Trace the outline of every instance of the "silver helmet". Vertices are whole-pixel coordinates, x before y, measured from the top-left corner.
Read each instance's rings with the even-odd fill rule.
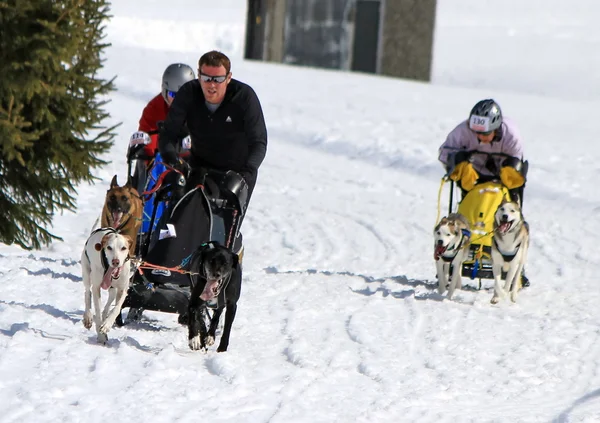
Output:
[[[190,66],[180,63],[176,63],[168,66],[164,72],[162,78],[162,88],[161,93],[164,99],[168,102],[168,93],[169,91],[173,93],[177,92],[182,85],[187,82],[195,79],[195,74],[193,70]]]
[[[502,113],[498,104],[492,99],[486,99],[478,102],[472,109],[469,115],[469,126],[473,131],[485,133],[497,130],[499,129],[502,123]]]

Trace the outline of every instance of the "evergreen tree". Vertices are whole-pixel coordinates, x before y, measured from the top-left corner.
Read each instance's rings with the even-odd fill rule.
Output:
[[[82,181],[91,182],[96,179],[91,170],[107,163],[100,158],[113,144],[115,126],[110,127],[102,126],[102,121],[110,116],[103,109],[107,102],[106,96],[114,89],[113,80],[103,80],[97,75],[103,64],[102,51],[110,45],[103,42],[104,23],[109,17],[109,2],[101,0],[0,0],[0,242],[7,244],[15,243],[26,249],[38,248],[60,238],[47,230],[55,213],[65,210],[76,211],[75,188]]]

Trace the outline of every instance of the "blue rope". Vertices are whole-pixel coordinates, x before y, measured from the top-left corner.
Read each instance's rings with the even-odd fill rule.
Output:
[[[184,267],[188,265],[193,255],[193,253],[192,253],[182,260],[181,265],[180,263],[179,267]]]

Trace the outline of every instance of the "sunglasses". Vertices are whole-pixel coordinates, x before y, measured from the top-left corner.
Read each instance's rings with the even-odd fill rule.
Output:
[[[209,83],[214,82],[219,84],[224,82],[227,78],[227,75],[215,76],[208,75],[204,74],[200,74],[200,79],[202,82]]]
[[[174,91],[167,91],[167,96],[170,98],[175,98],[176,92]]]

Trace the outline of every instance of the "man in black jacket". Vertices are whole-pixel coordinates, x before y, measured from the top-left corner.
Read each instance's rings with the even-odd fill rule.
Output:
[[[240,174],[248,184],[248,197],[244,209],[246,209],[256,182],[259,168],[266,154],[267,142],[267,131],[259,99],[251,87],[232,78],[230,59],[219,51],[210,51],[202,56],[199,61],[198,78],[184,84],[178,91],[172,104],[159,137],[159,150],[165,162],[173,165],[178,161],[176,147],[181,129],[186,125],[191,138],[191,154],[189,162],[192,170],[203,168],[223,171],[232,170]]]

